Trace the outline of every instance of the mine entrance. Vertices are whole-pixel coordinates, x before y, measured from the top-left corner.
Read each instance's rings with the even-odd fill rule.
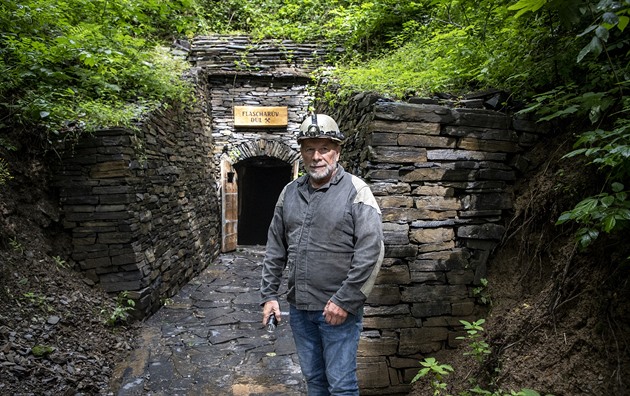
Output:
[[[266,241],[268,228],[272,218],[275,205],[279,195],[283,188],[292,178],[292,165],[276,158],[264,156],[246,158],[234,166],[238,175],[238,245],[264,245]]]

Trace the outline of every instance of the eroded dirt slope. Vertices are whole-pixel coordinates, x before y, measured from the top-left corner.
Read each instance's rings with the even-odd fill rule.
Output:
[[[630,273],[630,245],[627,235],[605,236],[585,252],[577,249],[573,236],[575,227],[553,225],[561,212],[570,208],[583,196],[597,191],[599,183],[597,176],[582,163],[559,159],[568,150],[566,137],[558,137],[542,143],[529,154],[536,167],[520,181],[515,191],[516,203],[505,240],[495,251],[488,265],[488,287],[482,293],[492,301],[485,311],[481,309],[478,315],[485,318],[485,338],[493,351],[480,366],[473,357],[462,354],[471,350],[464,347],[457,350],[444,351],[435,355],[439,362],[452,365],[455,371],[445,377],[448,394],[458,395],[478,384],[485,390],[500,389],[507,394],[526,388],[555,395],[627,395],[630,384],[630,287],[628,280]],[[427,381],[419,381],[414,388],[413,395],[433,395]]]

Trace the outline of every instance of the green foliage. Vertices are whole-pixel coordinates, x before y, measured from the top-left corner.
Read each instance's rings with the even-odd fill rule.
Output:
[[[22,300],[30,305],[38,308],[45,312],[52,312],[53,308],[48,304],[48,298],[44,295],[32,292],[27,292],[22,294]]]
[[[603,113],[610,109],[615,102],[608,94],[601,92],[588,92],[580,93],[578,86],[574,83],[570,83],[566,86],[559,86],[547,91],[533,96],[529,105],[517,113],[520,114],[526,114],[534,111],[538,116],[538,122],[551,121],[555,119],[565,119],[571,117],[588,117],[592,123],[599,121]]]
[[[565,155],[566,159],[585,157],[590,164],[598,168],[604,182],[600,193],[583,199],[573,208],[562,213],[555,224],[563,224],[571,221],[580,225],[575,235],[579,246],[585,249],[603,233],[616,233],[626,229],[630,218],[630,203],[626,186],[630,183],[630,102],[625,94],[629,82],[628,66],[630,61],[626,29],[630,20],[630,2],[618,2],[609,0],[585,1],[567,8],[583,10],[582,14],[572,13],[573,18],[564,17],[577,33],[574,41],[581,46],[573,62],[582,65],[587,78],[558,86],[534,97],[532,104],[520,112],[535,112],[543,122],[561,119],[575,120],[578,125],[587,120],[595,128],[580,133],[572,151]],[[519,16],[526,12],[557,8],[565,3],[561,1],[521,0],[511,8],[519,10]]]
[[[198,0],[195,5],[197,13],[200,17],[200,25],[204,28],[201,30],[224,34],[228,34],[240,32],[247,32],[251,31],[250,22],[257,20],[256,12],[259,11],[251,1],[231,0],[226,0],[218,2],[213,0]]]
[[[499,396],[541,396],[539,392],[528,388],[524,388],[519,391],[514,391],[512,390],[507,393],[501,390],[491,391],[485,390],[477,386],[474,388],[470,389],[470,393],[466,392],[462,394],[466,396],[474,394],[476,395]],[[554,396],[549,394],[548,394],[545,396]]]
[[[611,186],[614,191],[610,194],[605,192],[585,199],[578,203],[573,209],[563,212],[555,224],[562,224],[568,221],[575,221],[581,226],[576,235],[579,244],[582,248],[586,248],[599,236],[600,232],[612,233],[627,228],[630,217],[630,200],[628,200],[628,195],[629,191],[624,191],[624,186],[620,183],[615,182]]]
[[[256,37],[289,38],[298,41],[320,41],[326,45],[342,47],[350,54],[377,50],[385,46],[390,38],[397,35],[403,24],[411,20],[423,17],[423,11],[429,7],[429,2],[402,2],[394,0],[360,1],[334,0],[295,0],[291,1],[271,0],[255,0],[244,2],[230,0],[218,6],[212,1],[213,8],[207,12],[208,24],[218,31],[223,32],[244,30]],[[202,4],[210,3],[202,0]]]
[[[455,371],[451,365],[438,363],[436,359],[432,357],[428,357],[419,363],[423,366],[412,380],[413,383],[424,377],[429,377],[434,396],[445,394],[448,387],[446,380],[446,376]],[[457,339],[470,340],[469,346],[473,352],[465,352],[464,356],[472,356],[476,359],[478,363],[482,363],[485,356],[491,352],[489,345],[483,341],[484,328],[480,326],[486,322],[483,318],[471,323],[466,321],[460,320],[467,332],[467,337],[457,337]],[[524,388],[519,391],[512,391],[506,392],[500,389],[492,390],[486,390],[477,385],[473,388],[460,391],[457,395],[464,396],[480,395],[495,396],[541,396],[537,391],[528,388]],[[474,378],[469,378],[472,384],[478,381]],[[554,395],[548,394],[544,396],[552,396]]]
[[[487,278],[480,278],[480,285],[472,289],[472,293],[479,303],[483,305],[491,305],[492,301],[491,297],[487,290],[488,282]]]
[[[482,326],[485,322],[483,318],[471,323],[460,319],[460,323],[464,325],[464,329],[467,331],[467,336],[455,337],[459,340],[466,340],[469,342],[468,347],[471,351],[463,353],[466,356],[471,355],[480,363],[484,362],[485,357],[491,353],[490,345],[483,339],[484,329]]]
[[[410,18],[402,22],[398,31],[387,41],[393,50],[376,59],[371,52],[371,60],[342,67],[336,73],[342,85],[349,91],[359,90],[379,92],[397,98],[411,94],[427,96],[436,92],[467,93],[471,90],[493,87],[512,91],[515,96],[525,97],[538,87],[548,85],[556,75],[566,76],[571,72],[562,68],[567,57],[573,56],[577,49],[566,45],[565,37],[551,36],[543,21],[522,21],[514,19],[503,1],[420,1],[425,7],[415,6],[421,17]]]
[[[27,130],[37,126],[44,126],[46,140],[50,141],[66,137],[71,131],[88,130],[110,126],[129,126],[146,112],[162,105],[169,100],[188,98],[191,91],[190,86],[180,77],[188,66],[184,60],[173,57],[168,50],[160,45],[161,40],[194,32],[195,17],[188,8],[192,3],[187,0],[168,2],[156,0],[126,0],[104,1],[72,0],[59,1],[45,0],[28,0],[19,2],[11,1],[0,3],[0,103],[0,113],[6,114],[0,127],[22,127]]]
[[[116,305],[111,312],[105,309],[101,310],[101,314],[106,315],[105,324],[109,326],[115,326],[119,324],[127,322],[129,318],[130,312],[134,310],[135,305],[135,301],[129,297],[129,291],[124,291],[119,293],[116,300]]]
[[[27,292],[23,294],[23,298],[29,303],[38,305],[43,304],[46,300],[45,296],[39,295],[33,292]]]
[[[433,395],[436,396],[441,395],[446,390],[447,384],[444,380],[447,375],[451,372],[453,372],[452,366],[445,364],[439,364],[435,358],[429,357],[419,363],[425,368],[420,369],[417,375],[412,379],[412,383],[428,375],[431,379],[431,386],[433,389]]]
[[[62,268],[69,268],[69,264],[59,256],[54,256],[52,257],[57,267]]]

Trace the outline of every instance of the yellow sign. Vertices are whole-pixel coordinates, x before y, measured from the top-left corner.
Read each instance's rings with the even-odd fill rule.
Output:
[[[287,107],[267,107],[245,106],[234,106],[234,124],[236,127],[243,126],[270,127],[278,127],[287,126],[288,114]]]

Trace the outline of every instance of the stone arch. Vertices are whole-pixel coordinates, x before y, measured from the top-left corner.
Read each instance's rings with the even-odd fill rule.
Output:
[[[267,156],[276,158],[294,166],[294,167],[299,163],[300,155],[298,151],[292,148],[283,142],[278,140],[264,139],[261,138],[244,142],[233,147],[228,153],[233,165],[248,158]]]

